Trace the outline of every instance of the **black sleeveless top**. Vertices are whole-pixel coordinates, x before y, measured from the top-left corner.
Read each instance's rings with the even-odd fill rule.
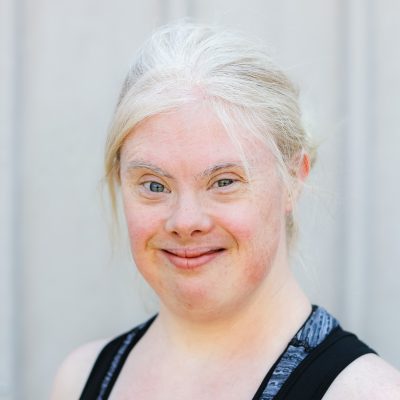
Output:
[[[336,319],[321,307],[313,306],[312,312],[303,325],[289,343],[285,350],[268,372],[251,400],[318,400],[322,398],[333,381],[342,370],[353,361],[362,355],[375,352],[363,343],[353,334],[342,330]],[[153,318],[109,342],[101,351],[94,365],[79,400],[104,400],[108,398],[126,359],[134,346],[146,332],[156,317]]]

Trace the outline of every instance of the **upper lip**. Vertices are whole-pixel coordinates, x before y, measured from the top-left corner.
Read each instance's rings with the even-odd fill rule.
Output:
[[[179,257],[186,258],[193,258],[201,256],[210,253],[223,250],[223,248],[219,247],[198,247],[194,248],[164,248],[163,251],[170,253]]]

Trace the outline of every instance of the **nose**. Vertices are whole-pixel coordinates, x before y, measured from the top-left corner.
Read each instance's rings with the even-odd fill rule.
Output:
[[[182,239],[188,239],[205,234],[211,230],[213,225],[213,221],[212,218],[206,210],[205,206],[199,198],[194,194],[185,194],[178,197],[176,202],[173,206],[170,214],[165,223],[165,229],[170,233]]]

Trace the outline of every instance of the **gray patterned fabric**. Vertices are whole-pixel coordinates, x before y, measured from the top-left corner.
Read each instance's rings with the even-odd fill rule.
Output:
[[[306,358],[308,354],[326,338],[332,330],[338,326],[337,320],[321,307],[314,307],[313,312],[291,341],[286,350],[281,356],[275,367],[269,380],[259,400],[272,400],[285,382],[298,365]]]

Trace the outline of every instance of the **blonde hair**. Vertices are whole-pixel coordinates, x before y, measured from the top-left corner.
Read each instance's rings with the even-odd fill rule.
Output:
[[[126,137],[139,122],[156,114],[177,108],[196,100],[199,93],[212,107],[230,135],[234,135],[229,127],[238,125],[265,141],[273,151],[283,176],[287,181],[293,174],[293,160],[301,154],[308,154],[313,165],[315,157],[315,147],[302,124],[297,89],[286,75],[273,62],[263,47],[234,33],[209,26],[185,22],[178,22],[158,29],[140,49],[126,77],[111,124],[106,144],[105,161],[105,173],[114,213],[116,209],[116,186],[119,182],[119,157],[121,147]],[[287,217],[287,230],[288,242],[293,240],[295,229],[293,214]]]

